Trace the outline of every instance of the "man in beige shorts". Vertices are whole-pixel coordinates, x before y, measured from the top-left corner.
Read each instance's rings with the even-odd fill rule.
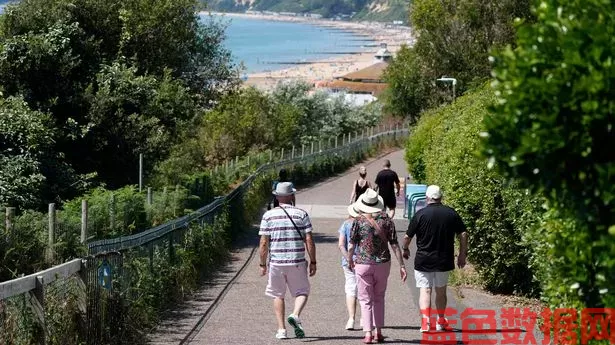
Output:
[[[295,300],[293,312],[287,318],[288,323],[294,328],[296,338],[302,338],[306,335],[299,317],[307,301],[310,291],[310,284],[308,280],[308,269],[310,277],[316,274],[316,258],[315,247],[312,236],[312,225],[307,212],[290,204],[294,199],[295,190],[291,182],[279,182],[273,192],[280,205],[268,211],[262,217],[259,235],[261,236],[259,249],[260,259],[260,273],[263,277],[268,273],[268,282],[265,294],[274,299],[274,306],[278,327],[275,337],[279,339],[286,339],[287,335],[284,321],[286,288],[288,288]],[[310,259],[309,266],[306,260],[306,250]]]
[[[416,213],[411,220],[402,246],[404,258],[409,259],[409,245],[412,239],[416,235],[416,242],[417,250],[414,261],[416,286],[420,289],[419,304],[421,312],[421,332],[428,332],[431,328],[430,320],[431,314],[431,294],[434,287],[436,294],[435,302],[438,316],[436,324],[436,331],[450,331],[448,320],[444,316],[447,303],[446,291],[449,272],[455,269],[454,256],[454,248],[455,234],[460,237],[460,251],[457,262],[458,268],[463,268],[466,262],[467,248],[467,236],[465,226],[460,216],[451,208],[441,203],[442,193],[438,186],[432,185],[427,188],[426,194],[427,206]]]

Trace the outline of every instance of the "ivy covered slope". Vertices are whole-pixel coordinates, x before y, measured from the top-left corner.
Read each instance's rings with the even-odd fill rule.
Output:
[[[221,11],[237,11],[241,12],[247,10],[304,13],[311,13],[320,14],[327,18],[342,15],[353,15],[353,19],[361,20],[382,21],[390,21],[399,20],[407,22],[407,17],[410,1],[408,0],[254,0],[250,1],[242,0],[212,0],[206,2],[207,9]]]

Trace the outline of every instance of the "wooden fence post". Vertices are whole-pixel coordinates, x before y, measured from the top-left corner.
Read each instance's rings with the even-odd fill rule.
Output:
[[[37,276],[35,283],[35,289],[28,292],[28,294],[31,298],[29,300],[31,307],[43,330],[40,335],[42,339],[38,339],[40,344],[47,344],[48,341],[47,336],[48,331],[45,325],[45,306],[44,299],[45,301],[44,284],[44,276]]]
[[[81,226],[81,244],[85,244],[87,242],[88,230],[87,225],[88,227],[88,201],[85,199],[83,199],[82,202]]]
[[[281,149],[280,161],[283,161],[284,159],[284,148]]]
[[[115,195],[113,192],[110,197],[109,207],[110,227],[111,231],[115,230],[116,226],[116,202]]]
[[[54,259],[54,255],[53,246],[55,241],[56,219],[56,211],[54,202],[48,205],[48,241],[47,258],[49,263],[53,265]]]
[[[15,208],[13,207],[6,207],[5,211],[6,213],[5,224],[8,236],[12,236],[13,235],[14,227],[14,221],[13,223],[15,212]]]
[[[173,201],[173,216],[175,217],[177,214],[178,204],[180,185],[176,183],[175,190]]]
[[[269,162],[272,162],[273,160],[273,152],[271,148],[269,151],[270,153]]]
[[[143,178],[143,154],[139,154],[139,192],[143,191],[142,190]]]

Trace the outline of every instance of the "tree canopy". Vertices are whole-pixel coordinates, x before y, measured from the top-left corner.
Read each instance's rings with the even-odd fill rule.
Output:
[[[169,150],[179,139],[179,132],[203,110],[211,107],[225,93],[238,85],[237,71],[231,62],[230,52],[222,46],[225,26],[214,20],[201,21],[197,12],[199,3],[191,0],[166,0],[153,2],[144,0],[115,0],[104,2],[93,0],[25,0],[7,5],[0,22],[0,113],[15,112],[15,99],[21,99],[18,114],[46,118],[40,126],[53,133],[53,140],[46,140],[45,146],[49,152],[57,152],[57,164],[45,165],[45,169],[35,170],[32,161],[18,168],[3,164],[2,174],[14,179],[22,178],[63,187],[38,200],[42,202],[69,197],[83,191],[79,187],[85,184],[64,183],[63,179],[74,180],[88,176],[91,183],[117,187],[136,182],[138,174],[126,173],[126,169],[136,169],[139,153],[147,155],[146,163],[151,167],[165,158]],[[7,160],[9,156],[5,154],[0,159]],[[10,159],[14,161],[17,156],[12,154]]]
[[[410,14],[410,22],[416,32],[417,38],[414,46],[401,49],[385,75],[390,87],[386,95],[388,111],[396,116],[408,117],[414,122],[423,110],[438,105],[443,101],[451,101],[450,84],[436,83],[436,79],[445,76],[457,78],[456,93],[460,95],[474,86],[479,85],[490,77],[491,66],[488,58],[491,50],[509,44],[514,44],[515,34],[513,23],[515,18],[530,18],[529,0],[482,1],[478,0],[416,0],[411,3]]]

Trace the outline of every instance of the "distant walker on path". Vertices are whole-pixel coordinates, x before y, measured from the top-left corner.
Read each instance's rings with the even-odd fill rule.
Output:
[[[274,309],[278,325],[278,329],[275,337],[279,339],[287,338],[284,319],[285,307],[285,295],[287,288],[295,299],[293,312],[287,317],[287,321],[294,329],[296,338],[303,338],[305,334],[299,317],[307,301],[310,290],[309,276],[314,276],[316,272],[316,255],[314,242],[312,236],[312,227],[310,219],[306,211],[291,205],[294,200],[295,190],[290,182],[279,182],[273,192],[280,205],[268,211],[263,215],[259,231],[260,239],[259,251],[260,257],[260,273],[262,277],[268,273],[268,282],[265,294],[274,299]],[[306,250],[310,259],[309,266],[306,260]]]
[[[396,172],[390,169],[391,165],[390,161],[388,159],[384,161],[383,168],[377,175],[375,182],[379,195],[383,198],[385,207],[387,208],[387,213],[392,220],[394,218],[397,201],[396,197],[399,196],[400,190],[401,188],[398,176]],[[397,188],[397,192],[395,192],[395,188]]]
[[[419,297],[419,305],[421,313],[421,332],[428,332],[431,328],[430,318],[431,314],[431,294],[434,287],[436,293],[435,302],[438,316],[436,324],[436,331],[450,331],[448,321],[444,315],[447,304],[446,288],[447,288],[449,272],[455,269],[454,256],[454,250],[455,234],[460,237],[460,250],[457,262],[458,268],[462,268],[466,265],[467,245],[467,237],[465,225],[455,210],[442,204],[442,192],[438,186],[430,185],[426,192],[427,206],[416,213],[411,220],[402,246],[404,259],[408,259],[410,255],[409,246],[412,239],[416,234],[416,242],[417,250],[414,262],[416,285],[420,290]]]
[[[354,181],[351,193],[350,202],[349,204],[352,204],[357,201],[360,196],[368,189],[372,187],[369,181],[366,180],[367,172],[365,165],[359,168],[359,179]]]

